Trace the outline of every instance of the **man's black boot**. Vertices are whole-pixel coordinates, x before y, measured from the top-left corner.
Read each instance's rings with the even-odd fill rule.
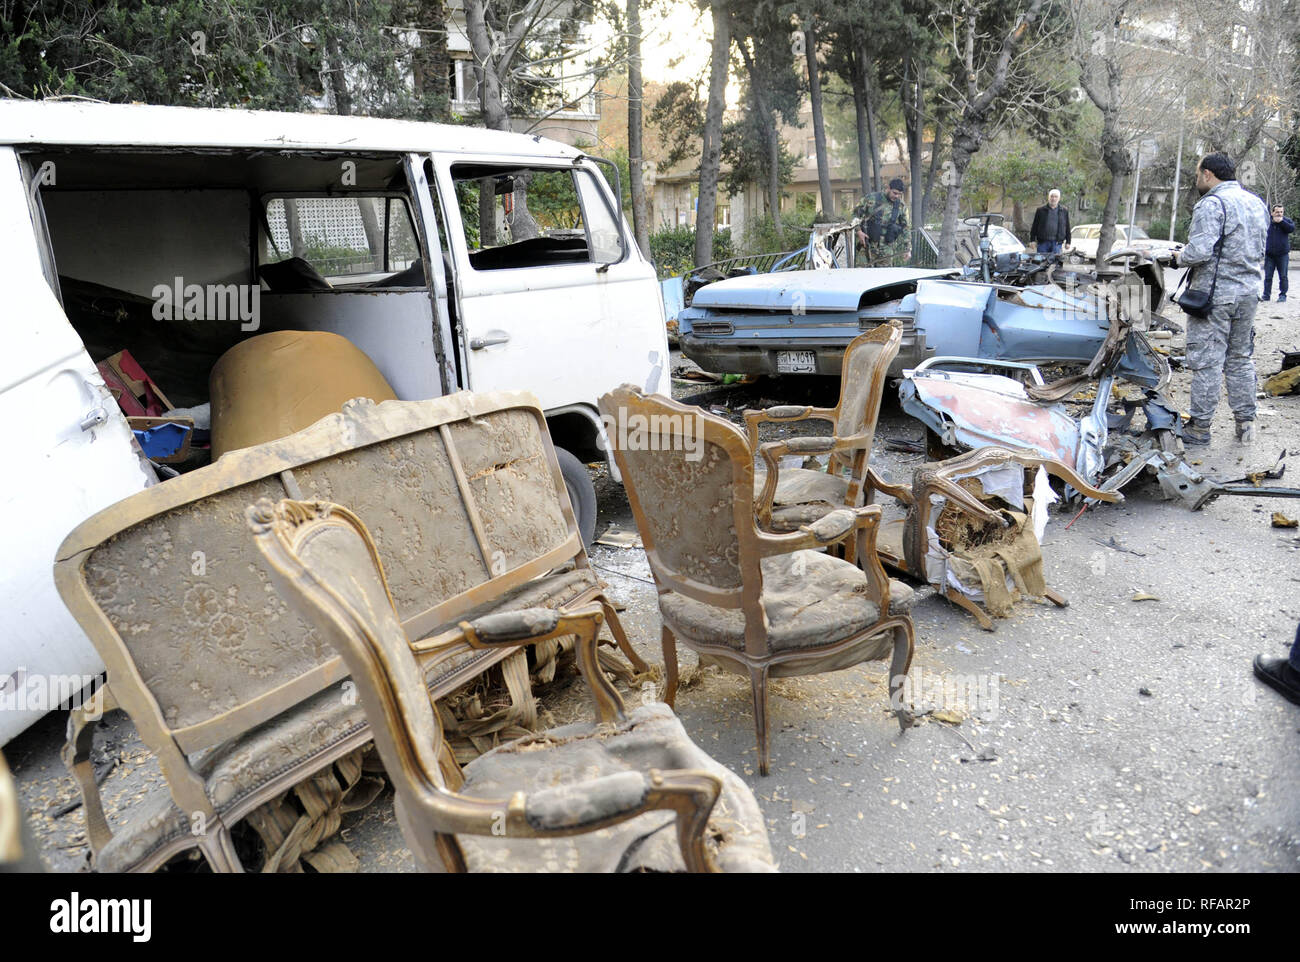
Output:
[[[1253,662],[1254,674],[1263,682],[1273,688],[1294,704],[1300,705],[1300,673],[1293,669],[1286,658],[1275,658],[1256,655]]]

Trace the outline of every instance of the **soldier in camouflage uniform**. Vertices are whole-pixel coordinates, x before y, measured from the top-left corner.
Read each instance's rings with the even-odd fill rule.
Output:
[[[1229,402],[1236,420],[1236,438],[1245,444],[1254,441],[1257,385],[1253,361],[1254,323],[1262,279],[1262,263],[1270,215],[1262,199],[1240,187],[1233,162],[1221,152],[1204,157],[1197,168],[1196,183],[1202,198],[1194,209],[1188,243],[1178,255],[1178,265],[1194,269],[1189,288],[1206,291],[1213,289],[1210,314],[1204,318],[1188,317],[1186,343],[1186,367],[1191,371],[1190,424],[1184,429],[1185,444],[1203,445],[1210,444],[1210,426],[1221,392],[1220,382],[1226,380]],[[1222,233],[1222,247],[1217,257],[1214,250]]]
[[[891,180],[887,191],[869,193],[854,209],[851,216],[860,220],[857,233],[859,244],[867,250],[867,263],[883,265],[910,258],[910,234],[908,230],[906,208],[903,202],[906,186],[900,178]]]

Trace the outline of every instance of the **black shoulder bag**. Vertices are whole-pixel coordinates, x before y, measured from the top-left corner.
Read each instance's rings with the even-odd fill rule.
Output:
[[[1215,260],[1211,286],[1207,292],[1186,287],[1180,295],[1176,293],[1174,299],[1184,313],[1191,317],[1204,318],[1208,316],[1213,306],[1213,296],[1217,282],[1217,272],[1226,230],[1226,206],[1221,199],[1216,197],[1223,209],[1223,217],[1220,235],[1214,246],[1213,251]],[[1181,283],[1185,286],[1189,284],[1194,268],[1188,268]]]

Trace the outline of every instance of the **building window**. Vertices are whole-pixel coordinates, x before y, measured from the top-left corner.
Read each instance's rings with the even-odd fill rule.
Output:
[[[458,102],[468,103],[475,105],[479,104],[479,82],[474,63],[466,59],[456,59],[454,63],[454,81],[452,89],[453,99]]]

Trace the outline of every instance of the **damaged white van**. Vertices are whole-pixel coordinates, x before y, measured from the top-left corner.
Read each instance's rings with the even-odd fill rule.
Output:
[[[21,686],[24,673],[77,679],[103,670],[98,656],[56,594],[50,567],[60,541],[77,523],[110,504],[242,444],[231,424],[301,415],[311,398],[297,396],[275,411],[278,381],[292,377],[306,394],[337,391],[333,344],[362,357],[374,394],[421,400],[460,390],[524,389],[535,393],[545,410],[580,522],[589,540],[595,523],[595,491],[583,462],[605,457],[596,397],[627,381],[655,392],[668,384],[668,349],[655,270],[638,249],[598,161],[575,148],[533,136],[401,121],[243,111],[0,100],[0,300],[5,338],[0,357],[0,408],[5,466],[0,478],[0,698]],[[0,711],[0,745],[11,739],[52,704]],[[154,428],[189,424],[179,446]]]

